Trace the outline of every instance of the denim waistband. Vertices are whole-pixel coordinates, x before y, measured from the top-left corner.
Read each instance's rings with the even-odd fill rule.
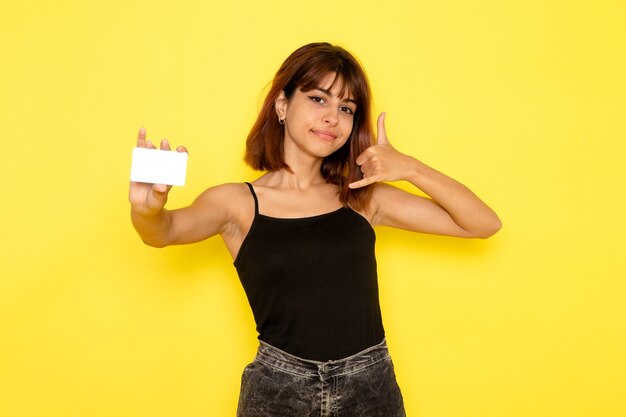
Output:
[[[306,359],[301,358],[283,351],[261,340],[255,360],[269,366],[291,373],[302,376],[319,377],[331,377],[344,375],[354,373],[362,370],[390,357],[385,339],[380,343],[348,357],[336,360],[331,360],[324,362]]]

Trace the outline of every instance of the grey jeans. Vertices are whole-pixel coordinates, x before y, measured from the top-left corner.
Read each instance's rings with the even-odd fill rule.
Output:
[[[347,358],[325,362],[311,361],[294,356],[261,341],[257,354],[253,362],[244,369],[237,413],[237,417],[268,417],[289,416],[306,417],[310,416],[321,417],[331,416],[336,417],[405,417],[405,412],[401,393],[397,383],[392,362],[384,339],[381,343]]]

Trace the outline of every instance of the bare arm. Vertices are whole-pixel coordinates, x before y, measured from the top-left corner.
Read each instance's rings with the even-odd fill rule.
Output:
[[[430,198],[414,195],[387,184],[375,184],[371,207],[371,221],[373,225],[385,225],[413,231],[462,237],[471,237],[486,238],[496,233],[501,227],[501,223],[497,215],[466,186],[421,162],[414,158],[396,151],[389,142],[385,133],[383,112],[378,120],[378,144],[369,148],[358,157],[357,161],[364,173],[364,179],[349,185],[353,188],[383,181],[407,180],[427,194]]]

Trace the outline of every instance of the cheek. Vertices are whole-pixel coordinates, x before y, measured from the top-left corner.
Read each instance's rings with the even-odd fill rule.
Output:
[[[352,131],[354,122],[354,117],[349,115],[343,115],[341,119],[342,132],[344,132],[348,137]]]
[[[352,129],[353,125],[352,123],[348,123],[344,126],[342,126],[342,135],[343,137],[341,142],[340,147],[344,145],[349,140],[352,133]]]

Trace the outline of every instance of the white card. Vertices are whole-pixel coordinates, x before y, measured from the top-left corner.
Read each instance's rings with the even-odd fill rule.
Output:
[[[181,186],[185,184],[188,155],[186,152],[182,152],[153,149],[134,147],[133,152],[130,181]]]

